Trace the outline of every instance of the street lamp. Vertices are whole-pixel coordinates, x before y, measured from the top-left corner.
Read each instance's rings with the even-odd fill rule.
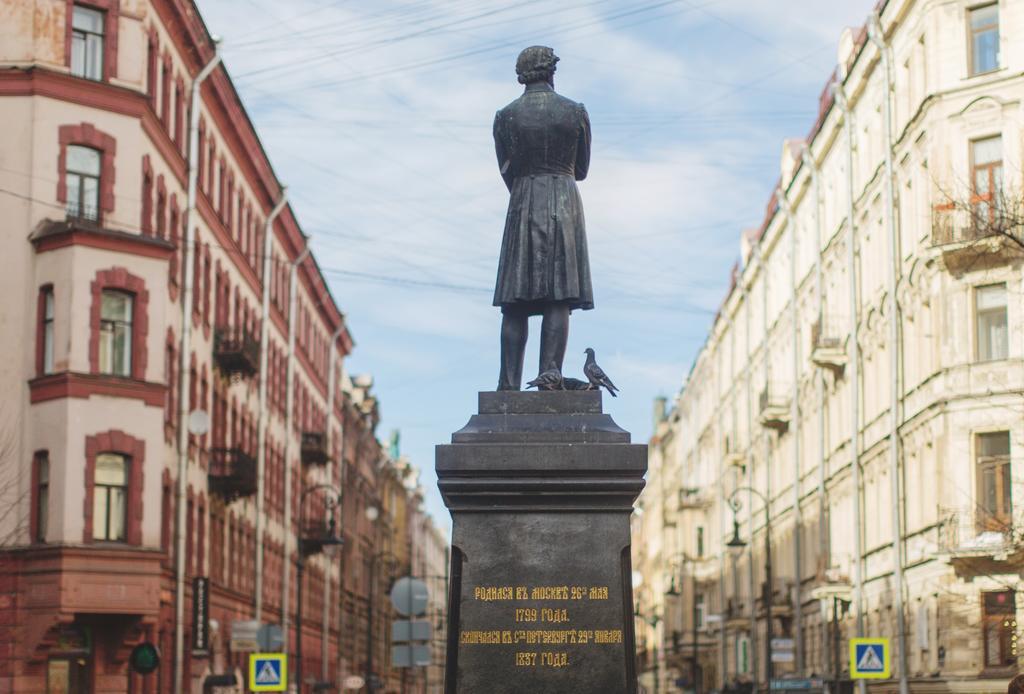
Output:
[[[691,673],[695,694],[700,694],[701,688],[699,673],[698,638],[697,579],[695,567],[696,560],[684,553],[679,553],[669,558],[670,564],[676,560],[681,560],[680,567],[690,564],[692,613],[691,618],[692,623],[691,664]],[[675,575],[671,579],[670,588],[665,595],[677,596],[681,595],[681,591],[675,588]]]
[[[295,679],[301,693],[303,681],[303,602],[304,574],[307,557],[322,553],[330,559],[335,556],[345,541],[337,533],[334,512],[341,504],[341,493],[325,483],[303,489],[300,499],[300,533],[296,563],[297,575],[296,651],[295,670]],[[328,494],[327,508],[331,514],[322,535],[309,537],[303,535],[306,526],[304,520],[305,502],[309,494],[317,491],[324,491]]]
[[[745,491],[756,496],[762,501],[765,511],[765,569],[767,589],[765,598],[766,618],[766,635],[765,644],[767,685],[770,691],[773,675],[772,648],[773,628],[772,606],[773,598],[773,581],[771,551],[771,527],[770,504],[766,497],[755,489],[748,487],[739,487],[733,491],[729,498],[728,502],[734,514],[733,526],[733,536],[726,544],[727,548],[735,558],[742,554],[748,544],[739,537],[739,523],[734,517],[741,507],[741,502],[736,498],[740,491]]]
[[[660,684],[660,677],[658,655],[657,625],[662,621],[662,616],[655,612],[648,616],[645,616],[641,609],[638,595],[638,599],[634,606],[634,617],[649,625],[654,632],[653,637],[653,644],[650,650],[651,658],[653,662],[653,691],[657,694]],[[646,645],[646,633],[643,640]],[[644,651],[648,650],[645,644]]]
[[[365,681],[366,691],[372,693],[377,687],[373,672],[373,636],[375,588],[376,579],[375,575],[377,562],[386,557],[390,558],[391,562],[397,564],[399,560],[390,552],[385,550],[374,554],[371,558],[369,570],[369,583],[366,636],[367,650],[365,665]],[[372,523],[377,521],[380,515],[379,509],[373,505],[366,507],[365,514],[366,518]]]
[[[831,601],[832,613],[831,625],[832,635],[832,646],[830,657],[833,680],[832,694],[836,694],[839,690],[840,670],[840,639],[839,620],[840,612],[845,613],[852,601],[852,586],[842,582],[832,582],[819,586],[812,591],[812,597],[819,600],[824,618],[828,617],[829,604]]]

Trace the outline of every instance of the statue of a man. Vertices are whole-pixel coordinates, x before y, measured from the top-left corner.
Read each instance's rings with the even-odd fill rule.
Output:
[[[517,80],[525,86],[524,94],[496,114],[493,131],[500,172],[511,194],[504,231],[493,303],[502,309],[501,362],[498,390],[520,390],[529,316],[543,315],[539,374],[555,369],[561,373],[568,337],[569,313],[574,309],[593,309],[593,298],[582,203],[575,181],[584,179],[588,173],[591,141],[590,123],[585,107],[554,92],[553,77],[559,59],[549,47],[533,46],[521,51],[516,64]]]

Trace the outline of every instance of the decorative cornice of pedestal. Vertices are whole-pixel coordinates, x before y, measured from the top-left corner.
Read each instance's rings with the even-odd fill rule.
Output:
[[[642,444],[632,444],[629,433],[617,426],[610,416],[602,412],[601,392],[596,391],[480,392],[479,413],[471,417],[466,426],[452,435],[452,443],[436,447],[436,469],[443,500],[451,512],[475,512],[509,510],[528,511],[589,511],[630,512],[644,484],[648,448]]]

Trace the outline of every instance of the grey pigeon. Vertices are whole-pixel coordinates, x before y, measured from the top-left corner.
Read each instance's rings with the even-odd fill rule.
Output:
[[[587,356],[584,368],[584,373],[592,386],[598,388],[604,386],[613,397],[617,397],[617,393],[618,389],[611,381],[595,360],[595,351],[591,348],[587,348],[585,352]]]
[[[596,389],[593,385],[587,381],[580,380],[572,377],[563,378],[563,386],[565,390],[574,391],[586,391]]]
[[[558,369],[550,369],[538,375],[538,377],[527,383],[527,388],[535,387],[539,390],[560,390],[564,389],[562,376]]]

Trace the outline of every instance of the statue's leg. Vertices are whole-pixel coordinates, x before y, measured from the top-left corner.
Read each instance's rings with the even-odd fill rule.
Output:
[[[567,303],[549,303],[545,308],[543,315],[542,332],[540,348],[540,373],[556,368],[561,373],[567,345],[569,324],[570,308]]]
[[[528,312],[506,307],[503,311],[501,334],[501,360],[498,390],[521,390],[523,364],[528,334]]]

